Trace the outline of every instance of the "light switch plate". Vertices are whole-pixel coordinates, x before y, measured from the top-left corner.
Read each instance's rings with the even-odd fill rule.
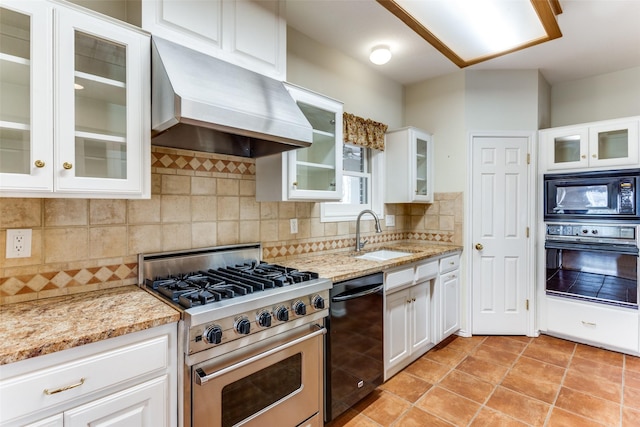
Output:
[[[395,226],[395,215],[386,215],[385,218],[385,226],[392,227],[390,226]]]
[[[32,229],[7,229],[6,234],[6,258],[26,258],[31,257],[31,251]]]

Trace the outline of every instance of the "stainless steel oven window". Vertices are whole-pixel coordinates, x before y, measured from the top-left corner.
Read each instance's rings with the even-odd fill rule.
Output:
[[[302,387],[302,354],[298,353],[283,360],[225,386],[222,390],[222,427],[231,427],[259,412],[289,395],[293,394]]]

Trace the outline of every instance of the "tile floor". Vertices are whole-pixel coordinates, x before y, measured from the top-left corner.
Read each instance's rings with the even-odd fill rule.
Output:
[[[433,349],[378,388],[370,395],[326,427],[376,427],[383,426],[406,427],[475,426],[558,426],[562,427],[619,426],[640,426],[640,358],[613,352],[543,335],[537,338],[498,336],[455,337]]]

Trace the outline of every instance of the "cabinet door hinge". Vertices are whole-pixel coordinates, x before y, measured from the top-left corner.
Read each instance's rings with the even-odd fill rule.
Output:
[[[530,153],[527,153],[527,165],[531,164],[530,163],[531,159]]]
[[[526,303],[526,310],[529,311],[529,301],[527,298]]]
[[[526,230],[526,238],[529,238],[530,236],[530,229],[527,225]]]

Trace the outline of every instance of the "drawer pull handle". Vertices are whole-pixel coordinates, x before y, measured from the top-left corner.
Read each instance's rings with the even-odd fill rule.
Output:
[[[51,395],[55,394],[75,388],[76,388],[84,384],[85,380],[85,378],[81,378],[79,382],[77,383],[66,386],[64,386],[60,388],[52,390],[46,389],[44,390],[44,394],[49,395]]]
[[[593,326],[593,327],[597,326],[597,323],[593,322],[581,321],[584,326]]]

